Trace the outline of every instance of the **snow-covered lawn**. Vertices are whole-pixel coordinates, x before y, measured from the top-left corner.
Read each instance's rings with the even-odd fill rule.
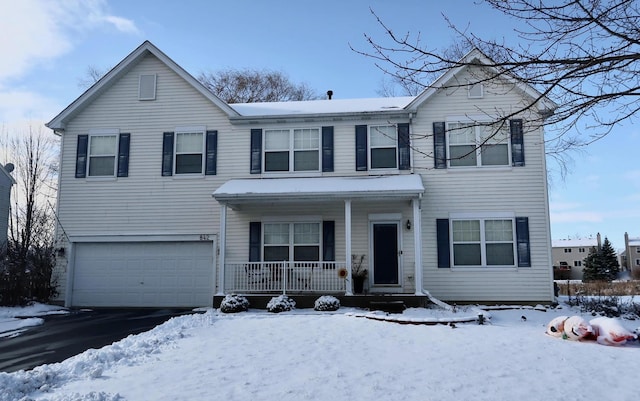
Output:
[[[43,324],[44,320],[38,316],[54,314],[65,314],[69,312],[66,309],[56,306],[35,303],[28,306],[22,307],[0,307],[0,337],[10,337],[18,335],[29,327],[36,326]]]
[[[221,314],[213,309],[197,315],[176,317],[148,332],[129,337],[99,350],[91,350],[58,364],[44,365],[27,372],[0,373],[0,400],[155,400],[279,400],[386,400],[585,400],[638,400],[640,390],[636,379],[640,358],[640,346],[637,341],[618,347],[608,347],[592,342],[573,342],[546,336],[545,327],[554,316],[580,314],[566,307],[544,311],[530,309],[492,310],[488,324],[465,323],[430,325],[403,324],[367,319],[362,311],[341,309],[334,313],[299,310],[277,314],[254,310],[238,314]],[[447,317],[451,312],[410,309],[403,316],[407,321],[433,321]],[[475,315],[478,311],[470,309],[457,312],[455,319]],[[631,330],[638,329],[640,322],[624,320],[622,325]]]

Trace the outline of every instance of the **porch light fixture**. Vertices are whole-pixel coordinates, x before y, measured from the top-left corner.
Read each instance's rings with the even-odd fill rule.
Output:
[[[406,229],[410,231],[411,229],[411,222],[412,221],[408,220],[406,222]]]

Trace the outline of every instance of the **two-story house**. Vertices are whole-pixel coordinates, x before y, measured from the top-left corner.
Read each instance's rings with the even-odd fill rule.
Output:
[[[61,137],[61,163],[58,200],[58,262],[56,271],[63,303],[72,306],[210,306],[214,294],[352,294],[352,256],[368,270],[364,291],[369,294],[430,294],[444,300],[463,302],[547,302],[553,300],[549,220],[543,128],[537,123],[554,108],[553,102],[537,100],[525,115],[513,112],[539,98],[539,93],[510,77],[487,79],[482,53],[473,52],[466,56],[480,65],[451,69],[417,97],[241,104],[225,104],[155,46],[146,41],[46,125]],[[497,116],[509,116],[501,126],[489,124]]]
[[[634,275],[640,274],[640,237],[629,237],[628,233],[625,232],[624,239],[625,246],[622,257],[623,257],[621,265],[623,269],[628,270]]]
[[[598,232],[597,237],[565,239],[552,240],[552,257],[554,270],[558,279],[583,280],[584,260],[588,255],[591,248],[598,248],[602,246],[601,236]]]

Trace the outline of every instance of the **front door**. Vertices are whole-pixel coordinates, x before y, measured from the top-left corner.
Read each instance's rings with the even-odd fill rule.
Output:
[[[372,227],[373,247],[373,285],[399,285],[399,265],[398,232],[399,224],[395,222],[373,223]]]

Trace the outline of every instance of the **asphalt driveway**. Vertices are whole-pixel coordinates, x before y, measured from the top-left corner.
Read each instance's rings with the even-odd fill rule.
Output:
[[[194,313],[190,310],[172,309],[106,309],[102,310],[93,310],[73,311],[67,315],[51,315],[42,317],[45,321],[43,325],[32,328],[13,338],[0,338],[0,372],[14,372],[22,369],[27,370],[43,364],[56,363],[83,352],[91,348],[99,348],[124,338],[131,334],[137,334],[151,329],[175,316]]]

